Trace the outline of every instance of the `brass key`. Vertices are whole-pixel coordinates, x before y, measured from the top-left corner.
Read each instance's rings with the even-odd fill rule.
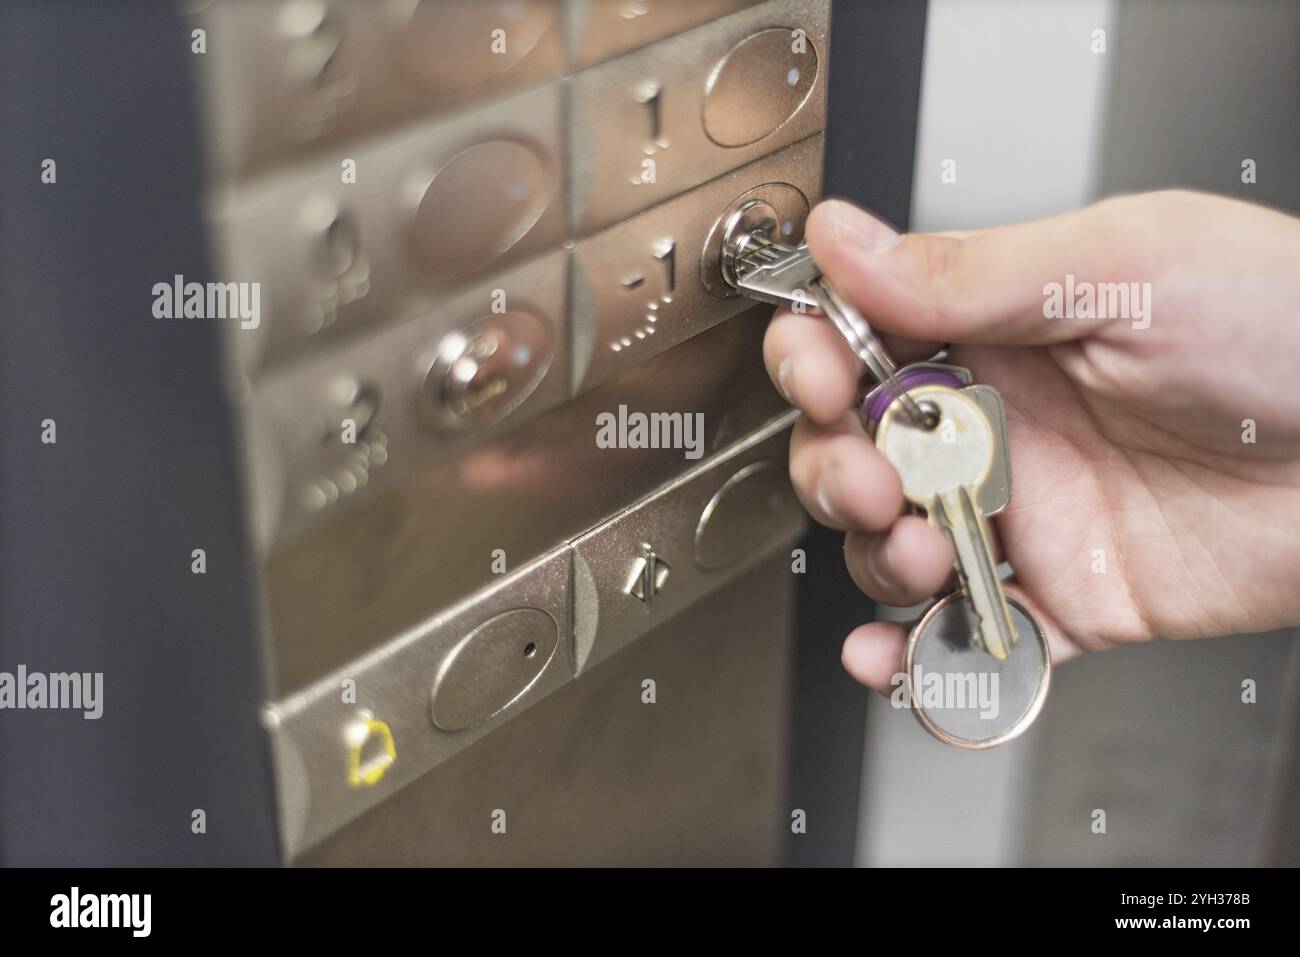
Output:
[[[988,480],[1002,451],[998,435],[978,401],[946,385],[922,385],[908,391],[929,420],[923,425],[915,424],[899,402],[892,405],[883,414],[875,434],[876,445],[899,473],[907,500],[926,510],[929,523],[946,533],[953,543],[959,577],[979,624],[973,641],[998,660],[1005,660],[1016,640],[1016,631],[989,544],[986,520],[979,506],[981,489]]]

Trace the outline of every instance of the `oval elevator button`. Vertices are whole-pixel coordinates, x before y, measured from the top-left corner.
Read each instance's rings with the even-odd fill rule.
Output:
[[[434,98],[456,97],[491,84],[511,71],[532,52],[556,21],[557,7],[552,0],[405,0],[390,5],[394,12],[393,24],[398,44],[397,57],[406,78],[422,92]]]
[[[532,147],[509,140],[494,140],[473,145],[454,156],[431,176],[420,191],[414,224],[414,238],[427,272],[436,278],[450,278],[482,269],[513,247],[533,228],[550,204],[555,186],[553,172],[546,162]]]
[[[433,682],[431,698],[431,717],[436,726],[445,731],[459,731],[475,727],[506,708],[528,689],[549,663],[558,645],[558,626],[550,615],[538,608],[519,608],[499,614],[480,625],[463,638],[445,657]]]
[[[729,478],[710,500],[702,512],[695,535],[695,557],[697,564],[706,569],[719,569],[738,561],[761,548],[782,525],[792,510],[798,512],[799,506],[785,468],[771,460],[751,463]]]
[[[757,141],[775,132],[797,113],[812,91],[818,70],[818,58],[812,43],[797,30],[771,29],[752,35],[735,46],[712,71],[706,83],[702,124],[712,142],[724,147],[741,147]]]

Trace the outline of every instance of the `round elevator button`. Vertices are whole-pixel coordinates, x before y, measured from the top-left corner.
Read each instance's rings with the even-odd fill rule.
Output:
[[[519,242],[534,226],[551,203],[555,178],[548,164],[529,146],[509,140],[495,140],[474,145],[456,155],[431,176],[418,183],[419,196],[414,225],[415,241],[428,272],[436,278],[450,278],[484,268]]]
[[[702,124],[712,142],[724,147],[741,147],[757,141],[773,133],[795,115],[811,93],[818,70],[818,59],[811,42],[789,30],[771,29],[752,35],[735,46],[712,71],[706,83]]]
[[[799,507],[784,467],[772,461],[760,461],[746,466],[726,481],[704,508],[697,526],[695,538],[695,557],[697,564],[706,569],[719,569],[738,561],[763,546]]]

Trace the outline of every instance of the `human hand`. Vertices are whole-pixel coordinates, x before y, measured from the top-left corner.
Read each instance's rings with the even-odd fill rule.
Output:
[[[1300,220],[1255,205],[1202,194],[1172,191],[1120,197],[1053,219],[961,234],[896,236],[888,227],[844,201],[823,201],[809,217],[805,235],[815,260],[830,280],[882,333],[900,364],[929,356],[941,342],[952,342],[951,360],[998,389],[1005,400],[1013,482],[1012,504],[991,522],[997,556],[1010,562],[1016,575],[1007,588],[1031,610],[1046,634],[1054,664],[1083,652],[1139,641],[1261,631],[1300,622],[1300,348]],[[825,318],[785,311],[768,328],[763,351],[769,372],[782,393],[803,412],[791,438],[790,471],[799,497],[817,521],[845,530],[848,571],[865,593],[886,604],[912,605],[951,585],[954,558],[949,540],[919,516],[902,514],[904,502],[897,474],[867,437],[853,408],[861,365]],[[901,667],[906,633],[897,623],[877,622],[858,627],[844,642],[843,664],[858,681],[885,692]],[[1117,318],[1049,318],[1065,297],[1069,275],[1075,291],[1105,283],[1139,284],[1126,314]],[[1062,294],[1049,304],[1048,283]]]

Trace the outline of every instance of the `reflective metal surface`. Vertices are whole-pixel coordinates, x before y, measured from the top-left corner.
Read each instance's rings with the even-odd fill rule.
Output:
[[[825,80],[820,78],[828,20],[828,4],[814,0],[772,0],[577,74],[572,85],[572,125],[573,147],[569,196],[578,233],[583,236],[771,151],[820,131],[825,125]],[[797,48],[798,67],[764,57],[757,62],[741,61],[728,74],[715,110],[735,101],[734,85],[748,86],[752,100],[746,111],[760,118],[743,126],[755,139],[743,146],[722,146],[710,138],[703,122],[710,78],[739,42],[773,29],[784,32],[790,47]],[[772,112],[766,102],[785,103],[790,69],[799,69],[796,86],[811,82],[811,88],[792,117],[784,120],[785,108]],[[734,127],[715,120],[729,134]]]
[[[309,845],[474,741],[480,733],[514,716],[574,676],[614,653],[800,535],[805,518],[788,484],[772,488],[778,499],[751,500],[714,515],[718,498],[757,465],[776,470],[785,459],[791,412],[658,491],[643,503],[517,572],[377,651],[355,661],[268,709],[267,724],[273,735],[282,795],[281,813],[292,850]],[[626,586],[629,575],[646,556],[640,544],[652,536],[676,570],[670,579],[651,574],[652,585],[668,585],[654,602],[639,601]],[[700,522],[731,525],[722,535],[746,535],[750,547],[709,568],[691,559]],[[383,739],[391,748],[365,759],[354,736],[360,719],[369,735],[375,719],[384,721]],[[370,718],[357,719],[357,707],[369,710]]]
[[[762,461],[747,466],[734,474],[708,502],[700,515],[695,534],[694,558],[697,564],[706,569],[725,568],[756,552],[764,543],[780,533],[781,524],[799,508],[792,499],[792,491],[784,462]]]
[[[361,508],[338,511],[309,532],[274,547],[264,560],[270,625],[274,637],[275,685],[282,692],[298,688],[421,621],[493,580],[494,553],[499,550],[511,570],[609,517],[693,465],[679,449],[598,448],[596,416],[625,406],[632,411],[695,411],[704,415],[704,455],[709,455],[771,421],[787,409],[762,368],[761,344],[767,307],[758,307],[710,330],[580,398],[555,408],[490,442],[468,439],[456,456],[424,468],[405,483]]]
[[[351,143],[366,134],[413,118],[440,115],[504,91],[559,76],[564,70],[562,0],[378,0],[358,3],[341,0],[286,0],[262,2],[219,0],[201,6],[195,23],[207,32],[209,50],[197,63],[205,74],[213,165],[221,175],[249,175]]]
[[[412,187],[420,193],[414,226],[415,237],[430,275],[439,278],[451,278],[484,268],[516,245],[531,231],[557,196],[556,173],[543,155],[529,145],[499,138],[470,146],[433,173],[427,185]]]
[[[736,573],[780,542],[792,542],[803,529],[805,518],[782,467],[788,456],[788,429],[794,415],[790,413],[748,439],[724,461],[683,477],[679,486],[646,501],[574,541],[574,619],[575,661],[582,670],[614,653],[668,617],[685,608],[716,586],[722,576]],[[751,473],[756,468],[780,468],[767,496],[733,500],[734,507],[718,511],[717,500],[735,485],[736,478]],[[638,574],[644,573],[649,552],[672,571],[662,579],[652,602],[634,593]],[[707,563],[697,559],[700,526],[711,526],[708,544],[745,538],[748,549],[706,548]]]
[[[722,320],[751,306],[741,298],[718,299],[707,289],[699,263],[709,258],[718,215],[740,194],[751,192],[752,184],[771,183],[760,191],[780,207],[793,237],[800,237],[811,200],[820,195],[820,158],[825,138],[818,134],[578,242],[574,254],[572,314],[574,348],[573,391],[577,394],[605,381]]]
[[[657,676],[699,716],[711,739],[676,730],[646,752],[651,765],[733,764],[712,795],[658,795],[706,825],[728,800],[739,854],[718,843],[718,860],[769,861],[777,845],[789,560],[783,553],[805,525],[784,468],[791,412],[769,383],[760,358],[765,309],[713,287],[720,219],[744,197],[763,197],[783,238],[796,243],[822,185],[829,4],[826,0],[704,0],[670,3],[515,0],[505,3],[303,0],[251,5],[214,0],[197,14],[214,54],[201,63],[213,181],[207,202],[221,275],[262,287],[261,321],[224,327],[232,402],[239,418],[270,683],[266,722],[274,753],[283,844],[291,860],[453,860],[476,844],[467,828],[451,840],[407,800],[433,781],[512,768],[556,782],[593,733],[586,709],[610,705],[618,668],[652,662]],[[610,747],[643,747],[648,711],[603,717]],[[424,802],[454,819],[485,794],[466,784]],[[605,806],[609,781],[578,778],[571,813]],[[647,443],[627,429],[635,416],[678,426]],[[653,859],[663,846],[645,827],[626,850]],[[535,834],[522,859],[565,858]],[[638,640],[657,637],[662,650],[632,656]],[[762,579],[762,600],[736,602],[749,585]],[[736,666],[725,650],[732,644],[755,658]],[[709,647],[681,648],[686,633]]]
[[[246,401],[243,412],[250,431],[265,438],[252,449],[251,468],[263,507],[256,517],[255,540],[265,549],[276,541],[291,539],[344,511],[409,482],[425,467],[463,452],[472,440],[482,441],[564,401],[568,394],[565,342],[565,255],[562,251],[533,261],[441,302],[437,309],[353,344],[342,345],[268,375]],[[528,348],[528,354],[480,355],[474,362],[487,363],[486,382],[507,382],[510,391],[500,395],[478,393],[483,383],[475,373],[464,384],[444,381],[445,353],[458,334],[467,338],[465,350],[509,341]],[[372,398],[364,425],[340,395],[348,396],[358,382]],[[357,447],[380,442],[349,481],[336,467],[342,456],[351,468]],[[480,428],[472,434],[451,427],[467,418]],[[492,312],[493,303],[503,303],[508,312],[499,315]],[[350,436],[346,421],[350,416],[357,429]],[[432,386],[428,376],[444,362]]]
[[[570,62],[574,68],[586,67],[687,29],[701,25],[759,2],[755,0],[673,0],[669,2],[649,0],[568,0]]]
[[[800,242],[808,210],[809,197],[787,183],[767,182],[736,197],[715,221],[705,242],[700,262],[701,281],[710,295],[719,298],[733,298],[739,295],[736,287],[739,281],[736,271],[737,260],[747,252],[747,242],[757,233],[778,237],[783,241]]]
[[[1021,603],[1007,598],[1018,637],[1005,660],[999,660],[974,645],[970,639],[978,624],[961,592],[954,592],[935,602],[912,630],[907,644],[904,665],[910,684],[910,704],[917,718],[930,733],[946,743],[968,749],[990,748],[1019,736],[1034,722],[1046,699],[1051,673],[1051,662],[1044,633]]]
[[[720,61],[708,78],[703,108],[703,126],[708,137],[720,147],[745,147],[776,132],[797,113],[810,95],[818,77],[815,47],[792,36],[790,29],[770,29],[753,34],[740,42]]]
[[[645,634],[643,638],[530,707],[521,719],[505,723],[294,860],[306,866],[373,865],[699,865],[771,866],[780,861],[781,835],[790,832],[791,811],[785,793],[791,637],[788,621],[792,583],[788,555],[776,555]]]
[[[446,335],[438,346],[421,390],[419,399],[422,418],[431,428],[456,430],[487,426],[503,418],[525,401],[548,370],[558,344],[548,322],[534,313],[517,310],[499,315],[488,315]]]
[[[431,713],[434,724],[441,730],[455,732],[477,726],[506,708],[530,687],[547,666],[557,650],[560,641],[559,624],[547,613],[535,608],[517,608],[498,615],[474,629],[445,658],[434,681],[431,696]]]
[[[301,165],[290,173],[224,184],[214,191],[209,203],[221,271],[232,280],[263,283],[262,316],[258,327],[228,329],[238,376],[249,381],[301,354],[374,333],[378,327],[440,308],[448,296],[485,279],[488,266],[498,274],[520,257],[559,247],[564,237],[562,99],[558,82],[487,108],[460,114],[450,123],[433,121],[406,128]]]
[[[279,790],[282,834],[290,854],[314,842],[415,779],[486,732],[489,718],[518,714],[572,677],[571,641],[557,638],[571,634],[569,597],[570,559],[567,549],[561,550],[505,578],[470,602],[456,606],[301,693],[277,702],[266,710],[265,723],[271,735]],[[481,670],[488,663],[469,645],[501,637],[480,631],[517,609],[527,609],[548,618],[555,639],[547,639],[533,616],[525,623],[532,642],[552,641],[552,648],[522,687],[507,689],[501,677]],[[361,783],[351,771],[355,746],[349,734],[361,708],[386,725],[396,755],[381,777]],[[438,717],[460,727],[448,732],[435,723]],[[503,630],[511,638],[522,637],[514,626]],[[523,658],[527,642],[518,651]]]

